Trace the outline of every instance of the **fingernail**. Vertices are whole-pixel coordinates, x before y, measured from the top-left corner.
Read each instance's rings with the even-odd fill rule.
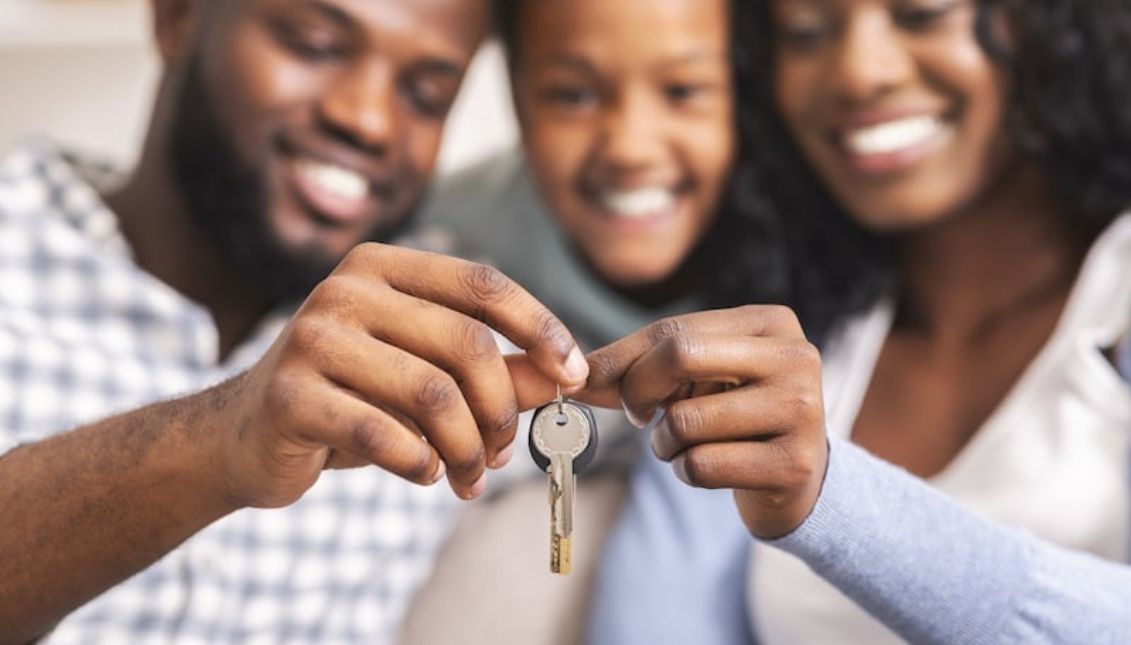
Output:
[[[589,368],[587,361],[579,348],[575,346],[568,357],[565,366],[566,374],[571,380],[580,382],[585,380],[588,376]]]
[[[690,486],[694,486],[687,473],[686,466],[686,459],[684,455],[679,455],[671,461],[671,465],[676,476],[681,482]]]
[[[499,452],[495,457],[491,465],[491,468],[497,470],[502,468],[508,464],[513,457],[514,451],[514,445],[512,443]]]
[[[470,500],[478,498],[486,490],[487,482],[486,473],[484,473],[471,487],[468,492],[468,499]]]
[[[446,472],[446,467],[444,461],[439,461],[436,471],[433,476],[430,482],[430,485],[438,482],[445,476]]]

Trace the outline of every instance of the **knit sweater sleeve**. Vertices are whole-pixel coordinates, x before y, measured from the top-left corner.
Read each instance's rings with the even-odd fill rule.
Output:
[[[831,438],[829,466],[822,494],[811,516],[794,533],[767,543],[803,559],[813,570],[906,639],[913,643],[991,645],[1014,643],[1126,643],[1131,636],[1131,567],[1040,541],[1028,533],[993,523],[962,507],[916,477],[873,456],[849,442]]]

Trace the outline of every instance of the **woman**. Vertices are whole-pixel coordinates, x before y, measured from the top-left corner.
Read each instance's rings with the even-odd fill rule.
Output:
[[[743,220],[722,204],[734,156],[734,121],[727,0],[501,0],[496,4],[523,141],[522,154],[513,151],[438,184],[423,218],[455,230],[461,243],[493,260],[565,320],[581,344],[594,348],[629,334],[658,319],[692,311],[741,293],[731,304],[758,299],[756,266],[738,274],[726,269],[738,246],[759,235],[756,220]],[[626,435],[618,400],[612,400],[619,413],[601,419],[602,450],[594,469],[579,480],[573,576],[554,580],[545,573],[545,479],[538,478],[496,497],[467,514],[429,590],[409,620],[407,642],[433,642],[480,637],[496,642],[619,641],[611,624],[624,617],[673,641],[718,642],[705,630],[745,634],[742,566],[750,539],[734,512],[729,493],[689,489],[654,459],[641,459],[638,433]],[[646,550],[615,546],[633,544],[620,518],[661,522]],[[429,617],[451,606],[451,597],[460,599],[461,617],[450,632]],[[670,596],[683,591],[704,608],[692,608],[687,600],[670,607]],[[484,579],[494,580],[492,594],[479,591]],[[610,550],[601,549],[611,524]],[[618,592],[624,583],[633,587],[631,595]],[[711,611],[731,618],[724,626]],[[503,518],[523,518],[499,528]],[[539,611],[519,610],[537,604]]]
[[[1131,10],[1111,4],[953,0],[776,0],[734,5],[742,127],[741,175],[770,205],[760,216],[779,223],[788,255],[787,294],[812,338],[823,339],[826,407],[813,404],[812,359],[801,353],[743,372],[735,355],[769,356],[759,343],[785,347],[799,332],[783,313],[752,309],[745,331],[720,319],[680,319],[674,345],[684,347],[680,378],[665,377],[661,348],[639,334],[590,356],[600,369],[590,385],[617,387],[628,408],[644,419],[655,407],[667,407],[653,444],[692,484],[735,488],[740,512],[761,543],[755,550],[749,590],[754,628],[761,643],[913,641],[926,643],[1120,642],[1131,629],[1131,570],[1128,566],[1131,450],[1131,391],[1114,370],[1115,344],[1131,327],[1131,217],[1121,214],[1131,201],[1131,122],[1127,108]],[[729,391],[672,400],[676,385],[730,381]],[[850,444],[848,440],[928,481],[948,498]],[[828,420],[829,450],[818,431]]]

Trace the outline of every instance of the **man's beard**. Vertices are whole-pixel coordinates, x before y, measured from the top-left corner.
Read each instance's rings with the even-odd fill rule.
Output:
[[[301,248],[286,248],[270,226],[271,202],[265,168],[249,163],[241,157],[230,134],[217,114],[197,60],[188,66],[180,98],[175,104],[171,118],[170,159],[174,179],[191,216],[235,270],[242,281],[260,297],[272,304],[301,300],[334,269],[340,258],[332,257],[313,243]],[[392,226],[376,227],[366,239],[384,241],[396,238],[412,220],[411,216],[394,218],[398,223]]]

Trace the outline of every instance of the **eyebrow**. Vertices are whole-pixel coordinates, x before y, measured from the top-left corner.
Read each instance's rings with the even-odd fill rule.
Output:
[[[319,13],[324,17],[337,24],[344,29],[351,30],[356,30],[358,27],[357,23],[351,15],[336,5],[320,0],[304,0],[300,9],[308,9]]]
[[[448,59],[433,57],[428,57],[415,64],[414,67],[419,71],[430,74],[458,77],[462,74],[462,68],[454,62]]]
[[[713,62],[720,59],[727,60],[726,55],[716,51],[705,49],[694,49],[661,61],[654,65],[653,69],[659,69],[702,62]],[[534,67],[561,66],[574,68],[580,71],[592,73],[597,71],[595,66],[583,57],[570,54],[553,53],[531,62]]]

